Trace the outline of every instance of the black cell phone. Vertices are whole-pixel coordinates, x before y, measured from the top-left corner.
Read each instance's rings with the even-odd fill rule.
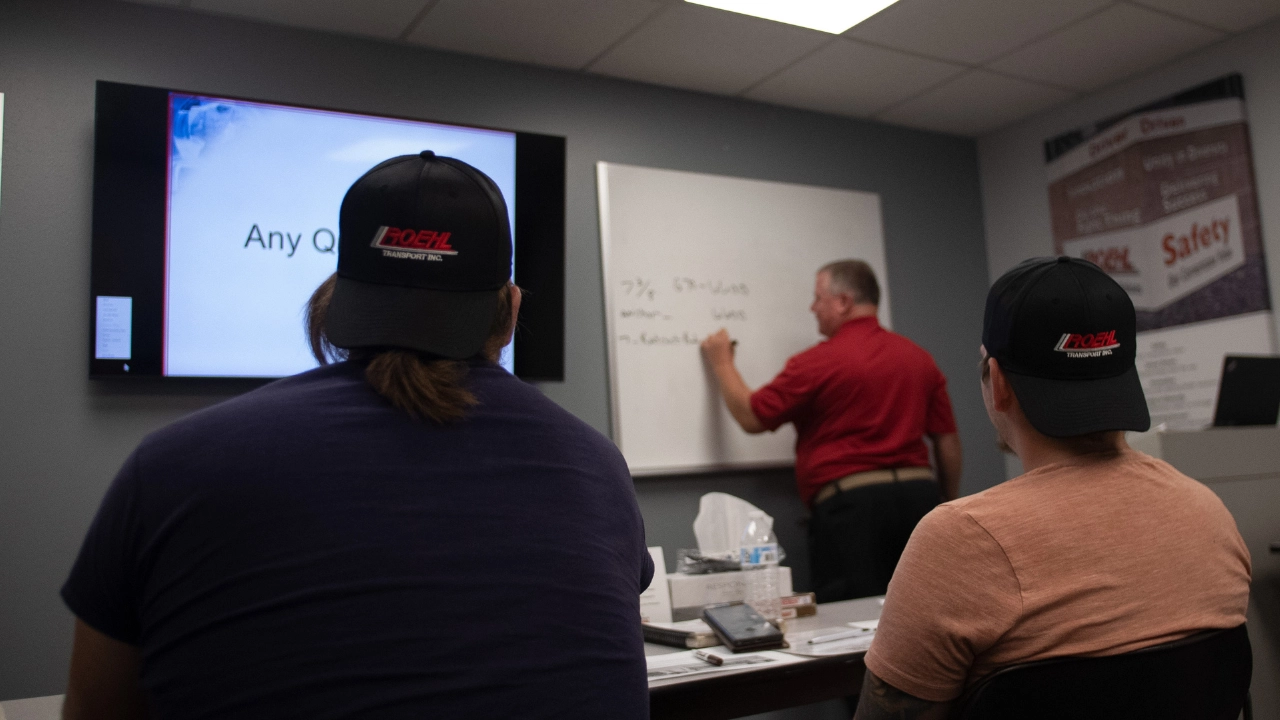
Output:
[[[724,645],[735,652],[740,652],[780,648],[785,646],[784,634],[747,604],[738,602],[729,604],[708,606],[702,610],[703,619],[712,629]]]

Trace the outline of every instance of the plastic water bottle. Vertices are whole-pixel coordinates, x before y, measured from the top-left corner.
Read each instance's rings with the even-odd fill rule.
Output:
[[[758,510],[750,512],[740,540],[740,560],[745,586],[745,602],[753,607],[760,615],[776,624],[781,617],[781,609],[778,573],[779,554],[776,539],[771,531],[771,523],[763,512]]]

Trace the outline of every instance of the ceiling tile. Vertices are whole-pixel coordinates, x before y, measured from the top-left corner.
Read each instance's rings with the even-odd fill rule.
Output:
[[[1120,4],[1010,54],[990,64],[992,69],[1018,76],[1080,90],[1094,89],[1156,66],[1224,37],[1222,33],[1154,11],[1127,4]]]
[[[1112,0],[902,0],[846,32],[847,36],[948,60],[979,65],[1110,4]]]
[[[968,136],[976,136],[994,130],[1069,99],[1073,95],[1065,91],[976,69],[924,94],[876,115],[877,119],[892,123]]]
[[[654,0],[440,0],[408,40],[436,48],[517,61],[568,68],[581,68],[642,22],[664,3]]]
[[[746,97],[767,102],[844,115],[865,117],[880,109],[911,96],[964,71],[965,67],[880,48],[841,38],[784,70],[746,93]]]
[[[426,5],[429,0],[309,0],[302,2],[295,0],[192,0],[189,6],[193,9],[240,16],[275,23],[326,31],[363,35],[389,39],[398,37]]]
[[[832,35],[729,12],[681,2],[671,5],[589,67],[590,71],[634,80],[721,94],[737,94],[820,46],[833,40]]]
[[[1238,32],[1257,26],[1270,19],[1280,16],[1280,0],[1213,0],[1209,2],[1202,0],[1133,0],[1139,4],[1173,13],[1227,31]]]
[[[177,7],[180,5],[181,0],[125,0],[125,1],[139,4],[158,5]]]

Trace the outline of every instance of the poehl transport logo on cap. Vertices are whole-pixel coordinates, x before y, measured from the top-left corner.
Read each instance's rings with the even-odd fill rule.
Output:
[[[405,229],[381,226],[374,236],[371,246],[382,250],[383,257],[402,259],[442,261],[444,255],[457,255],[458,253],[449,243],[451,233],[428,230]]]
[[[1116,339],[1116,330],[1090,334],[1068,333],[1063,334],[1053,350],[1066,353],[1069,358],[1084,358],[1108,356],[1113,354],[1114,350],[1120,347],[1120,343]]]

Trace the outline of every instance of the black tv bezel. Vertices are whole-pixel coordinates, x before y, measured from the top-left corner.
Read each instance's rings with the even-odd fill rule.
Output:
[[[566,141],[564,137],[413,117],[234,96],[228,94],[146,86],[98,80],[96,86],[88,359],[90,379],[141,378],[190,381],[191,377],[162,375],[169,94],[173,92],[291,107],[514,133],[516,137],[515,280],[526,292],[515,337],[515,375],[531,382],[564,380],[564,298]],[[134,298],[130,360],[96,359],[96,297],[121,295]],[[273,379],[213,375],[210,380]]]

